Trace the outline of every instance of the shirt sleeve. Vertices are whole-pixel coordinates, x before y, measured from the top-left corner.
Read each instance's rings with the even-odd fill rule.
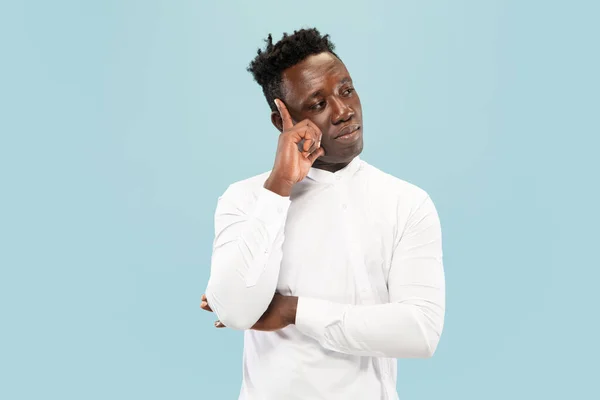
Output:
[[[282,248],[285,222],[291,199],[279,195],[261,186],[256,197],[248,201],[248,193],[232,185],[219,198],[215,214],[215,236],[211,261],[211,272],[206,292],[208,303],[221,322],[230,328],[242,330],[250,328],[265,312],[275,293],[282,256]]]
[[[445,282],[442,258],[442,242],[440,222],[436,209],[428,195],[425,200],[411,216],[393,252],[392,261],[388,282],[390,303],[371,305],[346,305],[319,299],[300,297],[297,303],[296,326],[300,331],[316,340],[326,349],[353,355],[399,358],[427,358],[433,355],[437,347],[443,327],[445,310]]]

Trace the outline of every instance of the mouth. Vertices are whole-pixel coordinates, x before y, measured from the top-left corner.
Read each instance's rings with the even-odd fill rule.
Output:
[[[334,139],[337,140],[348,140],[352,138],[357,136],[357,134],[360,129],[360,125],[358,124],[353,124],[345,126],[341,129],[335,137]]]

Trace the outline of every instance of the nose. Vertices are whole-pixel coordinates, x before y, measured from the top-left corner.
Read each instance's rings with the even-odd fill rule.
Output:
[[[341,99],[335,97],[329,102],[332,108],[331,119],[331,123],[334,125],[350,120],[354,115],[355,113],[353,109]]]

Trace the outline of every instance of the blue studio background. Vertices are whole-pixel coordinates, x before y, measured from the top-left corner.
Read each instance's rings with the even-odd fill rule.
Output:
[[[599,51],[598,2],[573,1],[302,1],[74,1],[3,1],[0,6],[0,399],[235,399],[241,382],[242,333],[212,328],[213,316],[198,309],[208,279],[216,199],[233,182],[271,169],[277,139],[262,92],[245,69],[270,31],[278,41],[282,33],[313,26],[330,35],[353,77],[363,104],[365,128],[364,159],[385,171],[421,186],[431,194],[440,214],[443,229],[447,293],[446,326],[437,352],[432,359],[399,361],[398,390],[402,399],[598,399],[598,260]]]

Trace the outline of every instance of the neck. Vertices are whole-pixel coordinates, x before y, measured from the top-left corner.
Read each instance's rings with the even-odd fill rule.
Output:
[[[331,172],[336,172],[346,167],[350,162],[351,161],[339,163],[332,163],[324,162],[319,159],[316,159],[312,166],[314,168],[323,170]]]

